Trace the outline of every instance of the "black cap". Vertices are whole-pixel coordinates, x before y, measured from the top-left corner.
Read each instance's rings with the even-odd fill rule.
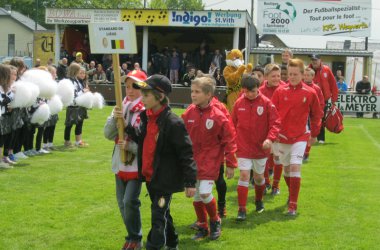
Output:
[[[168,95],[172,90],[171,81],[165,76],[156,74],[151,76],[144,82],[135,82],[134,84],[141,89],[153,89],[163,93],[166,95]]]
[[[322,59],[319,57],[321,56],[317,54],[314,54],[310,55],[311,60],[315,60]]]

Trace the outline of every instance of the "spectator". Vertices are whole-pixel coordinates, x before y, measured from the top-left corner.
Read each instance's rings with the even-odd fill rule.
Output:
[[[220,69],[222,65],[223,58],[222,54],[221,54],[219,49],[216,49],[213,56],[212,61],[214,63],[216,67]]]
[[[282,53],[281,56],[282,61],[282,65],[283,65],[287,66],[289,61],[289,60],[293,58],[293,53],[289,48],[285,48]]]
[[[340,94],[341,93],[346,93],[346,92],[348,88],[347,89],[347,84],[345,83],[344,78],[343,76],[340,76],[339,81],[338,79],[337,86]]]
[[[123,63],[122,66],[121,70],[125,73],[123,74],[126,75],[131,71],[129,70],[128,69],[128,64],[127,63]]]
[[[105,72],[104,72],[102,64],[98,64],[96,68],[96,70],[93,75],[93,79],[91,83],[94,84],[103,84],[107,83],[107,80]]]
[[[364,94],[366,95],[370,93],[371,91],[371,85],[368,79],[368,77],[366,74],[361,81],[357,82],[356,87],[356,93],[359,94]],[[363,112],[357,112],[356,115],[358,118],[362,118],[364,114]]]
[[[216,85],[219,86],[226,86],[226,83],[223,75],[220,69],[218,68],[216,71],[216,77],[215,75]]]
[[[210,61],[205,49],[200,49],[199,53],[197,53],[194,59],[195,59],[195,64],[196,68],[200,69],[203,72],[208,72],[209,67],[210,63]]]
[[[96,70],[95,63],[95,61],[91,61],[89,65],[89,69],[86,73],[88,77],[88,81],[91,83],[93,81],[93,77]]]
[[[112,55],[110,54],[104,54],[102,58],[102,64],[104,69],[107,69],[111,67],[112,65]]]
[[[211,62],[208,73],[212,76],[215,77],[217,68],[218,68],[215,63],[216,62]]]
[[[53,59],[51,58],[49,58],[47,62],[47,66],[53,66]]]
[[[88,63],[85,62],[82,57],[82,53],[81,52],[77,52],[75,55],[76,57],[74,62],[78,64],[86,70],[86,73],[89,69],[89,67]]]
[[[191,81],[195,79],[195,72],[196,72],[195,68],[190,68],[188,72],[189,73],[186,73],[183,77],[182,84],[187,87],[190,86],[191,86]]]
[[[137,61],[135,64],[134,62],[134,70],[140,71],[141,70],[140,65]]]
[[[40,58],[37,58],[35,64],[35,66],[33,67],[37,68],[41,66],[41,62]]]
[[[172,84],[177,84],[178,82],[178,77],[180,66],[180,61],[178,53],[174,50],[172,51],[172,55],[170,59],[170,80]]]
[[[335,76],[337,83],[339,81],[340,77],[344,76],[342,75],[342,71],[341,70],[337,70],[336,72],[336,76]]]
[[[57,74],[58,80],[62,80],[62,79],[66,78],[67,72],[67,66],[68,62],[67,58],[63,58],[59,63],[57,69]]]
[[[324,116],[325,116],[328,107],[327,103],[331,98],[331,103],[334,105],[338,98],[338,90],[335,78],[330,68],[326,65],[322,64],[321,59],[319,55],[314,54],[310,56],[311,60],[311,64],[308,66],[315,71],[315,75],[313,80],[315,84],[316,84],[321,88],[324,98],[325,103]],[[320,133],[317,138],[319,143],[322,144],[325,142],[325,128],[322,123],[322,125],[320,128]]]

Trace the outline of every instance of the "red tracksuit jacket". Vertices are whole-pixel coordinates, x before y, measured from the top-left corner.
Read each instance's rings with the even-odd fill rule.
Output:
[[[320,103],[320,106],[323,113],[324,111],[325,104],[324,97],[322,91],[318,85],[317,85],[313,82],[309,84],[307,82],[306,85],[314,89],[318,97],[318,99]]]
[[[300,141],[308,141],[311,132],[311,137],[317,137],[320,131],[321,119],[323,116],[323,112],[320,108],[319,101],[316,92],[304,83],[302,82],[294,86],[290,84],[276,90],[273,95],[272,100],[278,111],[281,119],[281,128],[279,136],[280,143],[293,144]],[[308,117],[310,116],[310,132],[308,129],[307,125]]]
[[[235,103],[232,114],[232,120],[235,126],[237,137],[237,157],[242,158],[255,159],[259,159],[267,157],[270,150],[263,150],[262,148],[263,142],[267,139],[274,141],[277,139],[280,129],[280,119],[276,108],[271,101],[260,93],[254,100],[250,100],[243,94]]]
[[[321,66],[318,70],[314,69],[315,71],[315,75],[313,80],[315,84],[316,84],[321,88],[324,98],[324,102],[328,101],[331,97],[332,101],[332,102],[336,102],[338,98],[338,90],[335,77],[328,66],[321,64]],[[312,68],[312,66],[310,63],[309,67]]]
[[[268,82],[269,81],[265,80],[259,89],[259,92],[262,94],[266,97],[270,99],[271,99],[275,90],[280,87],[286,86],[286,83],[284,81],[280,81],[279,85],[276,87],[268,87]]]
[[[219,175],[220,164],[223,160],[225,155],[226,161],[226,165],[229,167],[237,167],[237,161],[235,156],[236,148],[235,138],[236,136],[235,130],[228,118],[211,102],[209,106],[203,109],[191,104],[182,116],[187,130],[193,144],[193,152],[195,161],[196,161],[198,173],[197,180],[216,180]]]

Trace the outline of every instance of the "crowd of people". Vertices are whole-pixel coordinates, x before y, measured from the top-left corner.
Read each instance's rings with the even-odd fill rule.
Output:
[[[224,175],[229,179],[234,176],[235,169],[239,168],[239,178],[237,188],[237,202],[239,207],[236,219],[243,222],[247,216],[247,202],[250,183],[254,186],[256,212],[261,214],[265,210],[263,196],[270,191],[272,196],[280,195],[280,180],[283,175],[287,186],[288,196],[288,216],[296,216],[298,208],[298,197],[301,185],[301,165],[309,159],[311,145],[317,141],[324,143],[324,130],[322,124],[326,101],[336,102],[338,91],[334,76],[329,68],[322,63],[318,55],[311,55],[311,64],[306,67],[301,59],[293,59],[292,51],[288,49],[283,52],[283,65],[269,64],[264,67],[256,67],[250,74],[244,74],[241,80],[241,92],[230,114],[226,107],[214,96],[216,84],[215,78],[207,74],[196,75],[190,84],[192,103],[182,115],[181,119],[170,110],[168,96],[172,89],[172,83],[169,78],[161,74],[155,74],[149,77],[142,71],[131,71],[125,79],[126,93],[122,108],[115,107],[106,122],[104,130],[105,137],[115,142],[112,167],[115,177],[117,203],[127,231],[124,244],[122,249],[142,249],[142,227],[139,207],[141,203],[139,198],[142,182],[145,182],[151,202],[151,227],[147,237],[146,249],[178,249],[179,240],[170,211],[173,193],[184,191],[187,197],[193,197],[193,204],[196,221],[189,226],[196,231],[192,239],[198,241],[208,237],[212,240],[218,239],[222,231],[222,219],[226,217],[226,196],[227,188]],[[117,136],[117,119],[123,119],[125,127],[125,140],[120,140]],[[126,154],[130,160],[126,162],[120,161],[120,154]],[[212,189],[215,184],[218,195],[217,200],[213,195]],[[270,178],[269,169],[273,170],[272,181]]]
[[[170,48],[165,46],[162,50],[158,50],[155,46],[150,46],[147,71],[143,71],[148,75],[159,74],[167,76],[170,80],[172,84],[177,84],[189,87],[192,80],[198,75],[205,74],[209,74],[216,80],[217,86],[226,86],[223,74],[223,69],[225,66],[225,56],[218,48],[211,52],[209,47],[204,40],[198,48],[191,52],[181,52],[176,47]],[[112,56],[108,54],[103,55],[99,61],[92,57],[91,54],[85,57],[82,52],[74,52],[72,57],[62,57],[58,64],[58,79],[62,79],[65,75],[65,70],[73,61],[82,65],[86,70],[90,84],[105,84],[114,82]],[[120,69],[121,76],[126,76],[131,70],[141,70],[141,56],[137,55],[120,55],[121,64]],[[37,59],[37,65],[40,64],[39,59]],[[84,58],[90,58],[89,62]]]
[[[0,64],[0,105],[1,109],[0,120],[0,151],[1,157],[0,168],[12,168],[20,160],[37,155],[41,155],[49,153],[57,148],[53,143],[56,124],[58,120],[58,112],[66,105],[66,110],[65,129],[64,133],[65,147],[85,147],[89,145],[82,140],[82,133],[83,121],[88,118],[86,105],[80,105],[78,97],[89,91],[88,86],[86,70],[81,64],[73,63],[65,69],[64,75],[61,68],[57,68],[53,65],[40,66],[38,59],[36,67],[28,69],[21,58],[13,58],[10,61]],[[71,143],[71,130],[75,124],[75,143]],[[64,82],[58,87],[58,79],[66,79],[67,82]],[[93,100],[86,97],[81,101],[90,101],[92,106]],[[31,98],[30,104],[21,100]],[[57,88],[59,88],[63,91],[59,94]],[[28,95],[29,91],[34,93]]]

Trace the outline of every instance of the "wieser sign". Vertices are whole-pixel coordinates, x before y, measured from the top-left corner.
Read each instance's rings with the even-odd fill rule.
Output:
[[[135,27],[134,23],[128,22],[112,22],[110,23],[91,23],[88,25],[89,29],[89,34],[91,50],[91,53],[98,54],[137,54],[136,38],[136,34]]]
[[[366,37],[370,36],[371,16],[371,0],[358,0],[354,1],[350,0],[323,0],[319,1],[309,0],[295,0],[291,1],[271,0],[259,0],[257,13],[258,29],[259,33],[264,34],[279,34],[302,35],[337,35]]]

